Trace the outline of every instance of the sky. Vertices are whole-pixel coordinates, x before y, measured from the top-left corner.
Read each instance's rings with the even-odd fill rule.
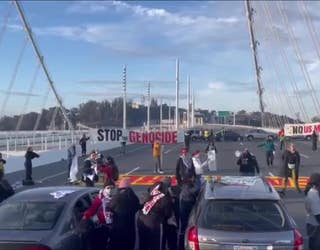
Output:
[[[88,100],[108,100],[121,95],[123,66],[127,66],[127,81],[128,97],[138,103],[143,103],[147,90],[147,82],[151,81],[151,95],[171,105],[175,105],[176,58],[180,63],[180,82],[181,106],[186,108],[187,80],[188,75],[195,95],[196,108],[236,111],[243,109],[250,111],[259,110],[256,80],[244,1],[71,1],[22,1],[23,9],[57,90],[67,108],[75,107]],[[258,55],[264,92],[264,103],[266,111],[294,116],[298,114],[302,118],[308,119],[320,113],[320,106],[318,102],[319,91],[320,47],[320,14],[317,10],[320,6],[320,1],[305,2],[306,10],[301,2],[272,2],[252,1],[255,37],[259,41]],[[41,68],[40,68],[30,41],[26,40],[26,34],[14,5],[9,2],[0,2],[0,108],[3,114],[17,114],[29,111],[38,111],[42,108],[55,105],[56,101]],[[289,66],[285,66],[285,56]],[[284,19],[288,18],[288,27]],[[313,27],[317,33],[311,33]]]

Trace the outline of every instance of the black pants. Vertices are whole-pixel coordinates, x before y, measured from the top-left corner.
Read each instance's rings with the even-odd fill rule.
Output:
[[[131,226],[133,227],[123,227],[113,228],[110,235],[110,243],[107,249],[110,250],[114,250],[118,249],[125,250],[134,250],[135,244],[135,225]],[[125,241],[124,239],[125,236]]]
[[[192,209],[194,204],[193,202],[185,201],[181,200],[180,203],[180,221],[179,226],[178,245],[178,249],[180,250],[184,250],[184,241],[185,231],[187,227],[190,213]]]
[[[168,225],[165,221],[165,223],[163,223],[163,231],[162,242],[162,246],[161,250],[177,250],[177,227],[172,225]]]
[[[308,224],[306,225],[307,229],[307,233],[309,237],[309,250],[319,250],[320,248],[320,228],[319,226],[315,226]]]
[[[82,156],[84,156],[86,155],[86,146],[84,143],[82,146],[81,144]]]
[[[269,165],[273,166],[273,162],[274,158],[273,151],[266,151],[266,159],[268,167]]]
[[[87,236],[86,240],[86,244],[87,250],[106,250],[109,240],[110,233],[109,229],[105,226],[101,226],[92,230]]]
[[[315,151],[317,150],[317,141],[313,141],[312,144],[312,150]]]
[[[139,245],[139,250],[160,250],[161,248],[161,241],[162,237],[161,232],[161,227],[152,228],[146,227],[138,218],[137,227],[138,225]]]
[[[299,168],[297,169],[292,169],[294,170],[288,169],[286,169],[284,180],[284,187],[282,191],[283,192],[285,192],[287,187],[288,179],[290,177],[292,177],[292,171],[295,171],[295,180],[294,180],[296,188],[299,193],[301,192],[301,190],[299,186]]]
[[[284,146],[284,140],[280,140],[280,149],[281,151]]]
[[[25,164],[26,177],[25,180],[30,181],[32,180],[32,164],[27,162]]]

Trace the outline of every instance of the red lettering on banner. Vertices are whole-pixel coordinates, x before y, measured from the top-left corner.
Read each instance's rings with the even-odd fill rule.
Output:
[[[161,133],[160,132],[156,132],[155,135],[155,140],[160,141],[161,139]]]
[[[136,142],[138,143],[142,143],[142,139],[141,141],[142,137],[141,133],[137,132],[135,133],[136,137]]]
[[[148,133],[142,133],[142,143],[148,143]]]
[[[177,143],[177,132],[173,132],[172,143]]]
[[[169,132],[165,132],[165,143],[170,143],[171,141],[171,134]]]
[[[282,178],[278,177],[268,177],[267,179],[270,184],[275,187],[282,187],[283,185],[283,183]]]
[[[136,132],[130,131],[129,134],[129,141],[133,143],[137,142],[135,140],[135,135],[134,137],[135,133]]]
[[[312,133],[312,126],[304,126],[304,133],[309,134],[307,133]]]
[[[318,125],[314,125],[314,130],[317,134],[318,133],[320,132],[320,124]]]
[[[155,134],[156,133],[152,132],[150,133],[149,134],[149,143],[154,143],[155,141]]]

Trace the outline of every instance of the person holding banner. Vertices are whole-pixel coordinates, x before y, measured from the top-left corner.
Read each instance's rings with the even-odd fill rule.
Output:
[[[216,160],[217,149],[215,145],[213,140],[211,140],[208,145],[205,151],[207,154],[208,160],[207,158],[208,167],[210,171],[217,171],[217,167]]]
[[[296,149],[294,144],[290,143],[284,153],[282,157],[283,162],[282,171],[282,175],[284,179],[284,187],[282,191],[280,193],[284,196],[286,191],[288,180],[288,178],[292,176],[292,178],[294,182],[295,187],[300,194],[301,192],[301,188],[300,190],[298,181],[299,177],[300,159],[300,155],[299,153]]]
[[[68,149],[68,181],[71,183],[73,183],[77,181],[78,165],[78,159],[76,153],[76,148],[75,144],[72,144]]]

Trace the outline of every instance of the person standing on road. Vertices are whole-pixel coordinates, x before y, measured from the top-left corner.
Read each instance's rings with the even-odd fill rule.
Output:
[[[102,189],[92,203],[92,205],[84,212],[82,220],[87,220],[91,218],[96,215],[99,222],[99,226],[97,227],[89,234],[88,239],[90,247],[89,249],[96,249],[94,250],[106,249],[107,245],[109,244],[112,226],[113,224],[113,212],[110,207],[113,191],[115,185],[112,181],[107,181],[104,185]]]
[[[309,250],[316,250],[320,249],[320,173],[313,173],[310,177],[307,185],[305,191],[306,198],[305,201],[305,207],[307,215],[306,221],[306,225],[307,233],[309,240]]]
[[[85,133],[84,133],[80,140],[79,141],[80,146],[81,144],[82,156],[86,156],[86,145],[87,141],[91,138],[89,137],[87,137]]]
[[[200,152],[201,151],[197,150],[193,153],[192,158],[192,163],[195,169],[196,179],[196,183],[200,188],[201,184],[201,177],[204,171],[203,168],[207,165],[207,161],[206,161],[202,163],[200,159]]]
[[[182,148],[181,150],[181,154],[177,162],[176,167],[176,179],[179,186],[181,186],[183,181],[186,177],[188,173],[190,173],[194,175],[195,178],[195,174],[196,175],[194,166],[191,159],[187,157],[187,150],[186,148]]]
[[[74,161],[74,159],[76,156],[76,148],[75,144],[71,144],[67,151],[67,158],[68,170],[67,175],[68,173],[68,183],[71,179],[71,167]]]
[[[26,177],[24,181],[23,179],[23,185],[34,185],[34,182],[32,178],[32,159],[41,157],[38,154],[34,152],[32,146],[28,146],[25,156],[25,161],[24,166],[25,164]]]
[[[121,143],[120,154],[126,155],[124,154],[126,154],[126,150],[127,136],[123,136],[125,135],[121,136],[121,138],[120,145]]]
[[[188,174],[184,180],[182,186],[180,196],[180,205],[179,203],[180,210],[180,214],[179,212],[180,218],[179,228],[178,243],[178,249],[180,250],[184,250],[184,241],[185,231],[187,227],[190,213],[195,203],[200,190],[200,187],[196,184],[194,175],[190,173],[188,173]]]
[[[0,154],[0,178],[4,177],[5,169],[6,160],[3,159],[2,154],[1,152]]]
[[[292,176],[294,180],[295,184],[295,186],[298,192],[301,193],[301,190],[300,190],[298,181],[299,177],[300,159],[300,155],[298,151],[296,149],[294,144],[290,143],[284,153],[282,157],[283,162],[282,167],[282,175],[284,179],[284,187],[282,191],[280,193],[284,195],[285,195],[286,190],[288,181],[288,178]]]
[[[285,140],[285,135],[283,127],[278,133],[279,138],[280,142],[280,149],[281,151],[284,146]]]
[[[267,165],[269,168],[269,166],[273,167],[273,163],[274,157],[275,148],[273,140],[271,136],[268,136],[267,140],[262,144],[258,145],[258,147],[264,147],[266,154],[266,159]]]
[[[317,150],[317,146],[318,136],[315,131],[315,129],[312,134],[312,150],[315,151]]]
[[[217,149],[215,145],[213,140],[211,140],[206,148],[205,152],[207,153],[207,157],[208,167],[210,171],[216,171],[217,169],[216,159]]]
[[[188,153],[189,151],[190,145],[191,135],[190,131],[186,131],[184,134],[184,141],[185,147],[187,150]]]
[[[110,207],[113,213],[113,227],[111,233],[111,238],[109,248],[111,250],[121,249],[122,250],[134,250],[135,244],[135,237],[136,233],[135,226],[135,216],[140,208],[140,204],[138,198],[130,186],[130,179],[126,178],[122,178],[119,183],[118,188],[112,197],[110,204]],[[123,238],[125,235],[125,241]]]
[[[97,154],[95,151],[92,151],[89,157],[84,161],[82,179],[85,183],[87,187],[93,187],[95,182],[97,181],[95,167],[96,166]]]
[[[154,143],[152,148],[154,161],[155,161],[155,168],[154,172],[157,173],[162,174],[165,172],[162,170],[161,161],[161,145],[159,141],[155,141],[155,143]]]
[[[237,161],[237,165],[241,166],[240,167],[240,175],[243,176],[255,176],[255,172],[256,170],[257,174],[260,174],[260,170],[256,158],[253,154],[250,153],[248,149],[245,149],[243,153],[242,153]]]
[[[160,250],[162,242],[162,225],[163,221],[168,219],[172,216],[173,210],[171,199],[169,194],[168,196],[163,189],[163,183],[157,183],[149,192],[149,196],[139,213],[137,223],[139,239],[139,250]]]

